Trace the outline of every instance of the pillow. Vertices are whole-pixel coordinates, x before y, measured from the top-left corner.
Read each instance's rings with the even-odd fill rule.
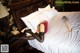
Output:
[[[44,8],[38,8],[39,13],[40,12],[49,10],[53,9],[54,11],[55,9],[54,5],[51,9],[50,5],[48,5]]]
[[[51,10],[50,5],[48,5],[44,8],[38,8],[38,11],[41,12],[45,10],[50,10],[50,8]]]
[[[21,19],[25,24],[27,27],[33,31],[34,31],[34,28],[30,22],[28,21],[29,19],[32,20],[31,18],[32,18],[38,15],[40,13],[37,11],[35,12],[34,12],[30,14],[27,16],[21,18]],[[27,20],[27,18],[28,18],[28,19]],[[34,21],[33,20],[33,22],[34,22]],[[30,24],[31,24],[31,25],[30,26]]]
[[[55,7],[54,6],[51,8],[55,10]]]
[[[22,20],[28,28],[32,30],[32,32],[36,32],[37,28],[37,27],[42,21],[47,20],[48,20],[47,16],[43,14],[38,12],[37,10],[36,12],[32,13],[29,15],[25,17],[20,18],[22,19]]]
[[[58,12],[53,5],[52,9],[51,7],[50,9],[50,5],[49,5],[44,8],[38,8],[38,10],[39,12],[44,14],[48,17],[48,21],[52,18],[58,14]]]
[[[55,16],[58,14],[58,11],[53,9],[45,11],[41,12],[46,15],[48,17],[48,21],[49,21]]]

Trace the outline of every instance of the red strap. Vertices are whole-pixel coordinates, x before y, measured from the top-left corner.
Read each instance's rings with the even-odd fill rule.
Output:
[[[47,32],[48,28],[48,23],[49,22],[45,21],[43,23],[45,27],[44,31],[45,29],[45,34]]]

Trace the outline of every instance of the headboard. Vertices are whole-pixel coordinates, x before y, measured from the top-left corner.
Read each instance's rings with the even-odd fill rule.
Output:
[[[26,1],[16,2],[18,3],[13,3],[9,4],[9,6],[11,10],[11,12],[14,18],[14,22],[15,21],[17,26],[20,31],[27,26],[25,26],[25,25],[20,18],[26,16],[31,13],[39,9],[37,8],[40,7],[40,8],[43,7],[47,6],[50,2],[51,1],[43,0],[34,0],[32,1],[28,0],[24,0]]]

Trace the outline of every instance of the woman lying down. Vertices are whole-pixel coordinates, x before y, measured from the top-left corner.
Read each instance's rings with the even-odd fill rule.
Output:
[[[44,40],[44,34],[47,32],[48,28],[47,30],[48,24],[48,22],[46,21],[41,22],[38,26],[37,29],[37,30],[34,34],[31,30],[31,29],[24,28],[21,32],[23,33],[23,32],[27,35],[31,35],[31,37],[27,37],[26,35],[26,37],[22,37],[22,39],[32,39],[30,40],[35,39],[36,39],[40,42],[42,43]],[[69,23],[69,19],[65,16],[64,17],[63,15],[62,20],[65,24],[68,30],[68,32],[71,32],[72,31],[71,27]],[[30,34],[27,34],[28,33]]]
[[[59,13],[53,6],[51,9],[49,4],[48,6],[42,9],[43,8],[39,9],[37,10],[39,11],[36,11],[26,16],[21,18],[21,19],[27,27],[28,28],[30,29],[28,29],[24,28],[21,32],[25,34],[27,36],[23,37],[20,37],[22,39],[30,40],[31,38],[31,40],[36,39],[40,42],[42,43],[43,42],[45,37],[44,36],[46,32],[47,34],[47,29],[49,21],[52,21],[50,20],[54,18],[53,17],[57,16]],[[63,16],[61,20],[63,21],[64,24],[65,22],[66,28],[66,30],[67,28],[69,32],[72,30],[70,24],[69,23],[69,19],[65,16]],[[60,14],[60,16],[61,16],[61,15]],[[35,21],[35,19],[36,19],[36,20]],[[53,30],[54,30],[54,29],[53,28]],[[18,37],[18,38],[19,38],[19,37]]]
[[[47,27],[48,23],[47,21],[44,21],[42,22],[38,25],[37,30],[34,34],[31,29],[24,28],[21,32],[23,33],[23,31],[26,35],[30,35],[32,36],[28,38],[26,37],[22,37],[22,39],[31,39],[31,40],[36,38],[38,41],[42,43],[44,40],[44,35],[47,31]]]

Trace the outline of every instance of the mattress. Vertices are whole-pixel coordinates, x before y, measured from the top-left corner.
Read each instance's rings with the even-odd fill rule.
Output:
[[[51,19],[51,21],[49,23],[48,28],[48,32],[44,35],[45,39],[44,37],[44,41],[45,42],[41,43],[35,39],[33,40],[28,40],[29,44],[33,47],[45,53],[80,53],[80,12],[59,12],[58,15],[57,15]],[[65,24],[62,20],[62,17],[65,16],[68,18],[69,18],[69,22],[71,26],[72,30],[73,31],[69,32],[68,31]]]

